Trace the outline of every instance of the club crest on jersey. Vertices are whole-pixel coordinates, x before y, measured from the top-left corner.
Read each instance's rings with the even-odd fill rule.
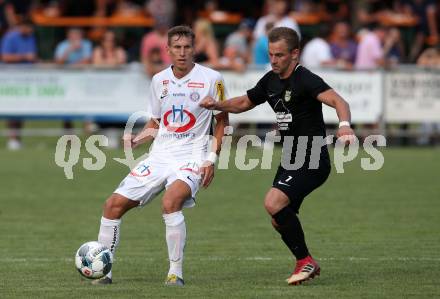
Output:
[[[190,99],[194,102],[196,102],[200,99],[200,95],[199,93],[194,91],[194,93],[193,91],[190,95]]]
[[[171,110],[164,113],[163,120],[164,124],[168,131],[178,133],[182,133],[187,131],[191,129],[194,125],[196,121],[196,117],[192,113],[187,110],[183,108],[183,105],[177,106],[173,105]]]
[[[292,91],[288,90],[287,89],[285,93],[284,100],[285,102],[289,102],[291,99],[291,97]]]
[[[219,101],[224,101],[225,99],[225,95],[223,82],[219,80],[220,81],[216,81],[215,85],[216,89],[216,94],[218,98]]]
[[[168,96],[168,88],[169,80],[163,80],[162,83],[163,87],[162,92],[160,98],[161,99],[162,99]]]

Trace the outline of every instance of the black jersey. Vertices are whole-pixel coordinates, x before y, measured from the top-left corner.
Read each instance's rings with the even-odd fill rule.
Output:
[[[322,103],[317,100],[317,96],[324,91],[331,89],[331,87],[325,83],[323,79],[302,66],[298,64],[295,69],[289,77],[285,79],[280,79],[279,75],[271,71],[265,74],[260,80],[255,87],[247,91],[248,98],[256,105],[262,104],[267,101],[276,114],[276,118],[281,136],[283,141],[286,136],[293,136],[297,141],[299,136],[305,136],[309,137],[306,159],[308,160],[311,149],[313,136],[318,136],[325,137],[326,134],[322,111]],[[328,152],[326,146],[324,146],[320,156],[328,159]],[[293,144],[292,158],[295,156],[297,143]]]

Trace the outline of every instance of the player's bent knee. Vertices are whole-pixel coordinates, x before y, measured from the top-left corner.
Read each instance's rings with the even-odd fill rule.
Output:
[[[180,202],[172,200],[163,200],[162,205],[162,210],[163,214],[170,214],[181,210],[182,209],[182,205]]]
[[[183,181],[178,180],[172,184],[170,188],[166,191],[162,200],[162,210],[164,214],[168,214],[176,212],[181,210],[185,200],[191,196],[191,190],[189,186]]]
[[[134,207],[138,205],[138,203],[130,200],[121,195],[117,194],[112,194],[106,201],[104,205],[104,217],[108,219],[120,219],[125,213],[125,212]]]
[[[266,210],[270,215],[274,215],[275,214],[289,204],[289,199],[283,194],[281,194],[281,191],[276,190],[272,190],[268,192],[265,198],[264,202],[264,206]]]
[[[267,212],[271,215],[275,214],[277,211],[277,205],[276,200],[272,197],[270,196],[266,196],[264,203],[264,206]]]

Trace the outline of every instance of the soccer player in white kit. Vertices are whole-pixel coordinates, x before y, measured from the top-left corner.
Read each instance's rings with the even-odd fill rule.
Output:
[[[194,34],[190,27],[184,26],[175,26],[168,31],[168,50],[173,65],[153,76],[148,100],[151,118],[137,136],[124,136],[124,145],[134,147],[155,138],[148,157],[134,168],[131,171],[105,203],[99,232],[98,241],[106,246],[114,253],[119,242],[120,234],[121,217],[132,208],[145,205],[164,189],[166,190],[162,200],[163,217],[166,227],[166,236],[170,265],[165,285],[184,285],[182,266],[186,235],[186,228],[182,208],[195,206],[194,199],[200,185],[207,188],[213,179],[215,162],[220,149],[225,127],[228,123],[227,113],[216,113],[199,106],[198,102],[208,95],[219,101],[226,99],[223,79],[220,73],[211,69],[194,63]],[[93,281],[94,284],[112,284],[112,272],[102,279]],[[209,143],[209,138],[213,117],[216,121],[213,134],[215,142]]]

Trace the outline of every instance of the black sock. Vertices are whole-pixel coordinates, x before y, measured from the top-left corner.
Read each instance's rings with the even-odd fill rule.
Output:
[[[282,239],[286,245],[290,250],[297,260],[303,259],[309,255],[309,252],[306,244],[303,230],[300,222],[296,214],[293,209],[287,206],[274,215],[272,216],[275,221],[277,225],[276,229],[280,234]]]

